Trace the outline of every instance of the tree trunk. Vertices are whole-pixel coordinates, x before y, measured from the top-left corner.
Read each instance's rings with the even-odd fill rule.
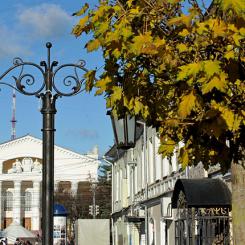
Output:
[[[233,235],[233,239],[234,245],[244,245],[245,243],[245,163],[244,154],[240,154],[242,155],[242,159],[237,163],[232,162],[232,217]]]

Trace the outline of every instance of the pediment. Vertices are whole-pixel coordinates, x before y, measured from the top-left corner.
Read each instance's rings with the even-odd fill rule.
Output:
[[[7,176],[11,175],[12,176],[20,174],[24,179],[24,175],[33,174],[37,175],[41,175],[42,169],[42,148],[42,140],[41,140],[30,135],[25,136],[0,144],[0,161],[2,170],[0,175],[2,179],[8,178]],[[99,162],[97,154],[87,155],[79,154],[65,148],[55,145],[54,154],[54,159],[55,169],[54,174],[56,179],[64,180],[73,178],[74,179],[80,179],[86,180],[90,175],[95,177],[96,179]]]
[[[28,156],[36,158],[42,159],[42,140],[39,139],[30,135],[28,135],[0,144],[0,153],[1,159],[7,159],[5,160],[21,157],[28,157]],[[84,161],[90,161],[90,158],[84,155],[79,154],[65,148],[55,145],[55,158],[64,158],[81,159]]]

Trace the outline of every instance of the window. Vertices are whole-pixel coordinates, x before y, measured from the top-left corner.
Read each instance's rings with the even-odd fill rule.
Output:
[[[32,195],[31,192],[27,191],[25,193],[25,201],[24,208],[25,206],[25,211],[31,211],[31,207],[32,201],[31,203],[32,199]]]
[[[6,194],[4,202],[4,211],[12,211],[13,209],[13,193],[9,191],[7,191]]]

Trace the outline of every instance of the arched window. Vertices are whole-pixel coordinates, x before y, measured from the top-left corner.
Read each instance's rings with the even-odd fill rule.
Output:
[[[24,208],[25,206],[25,211],[31,211],[32,200],[32,196],[31,192],[27,191],[25,193],[25,201]]]
[[[13,209],[13,193],[9,191],[8,192],[7,190],[6,195],[4,202],[4,211],[12,211]]]

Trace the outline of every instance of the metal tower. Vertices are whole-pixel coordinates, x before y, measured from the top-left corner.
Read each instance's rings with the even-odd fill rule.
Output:
[[[12,125],[11,132],[11,140],[14,140],[16,137],[16,122],[17,122],[15,117],[16,109],[16,96],[15,89],[13,89],[12,104],[12,117],[11,121]]]

